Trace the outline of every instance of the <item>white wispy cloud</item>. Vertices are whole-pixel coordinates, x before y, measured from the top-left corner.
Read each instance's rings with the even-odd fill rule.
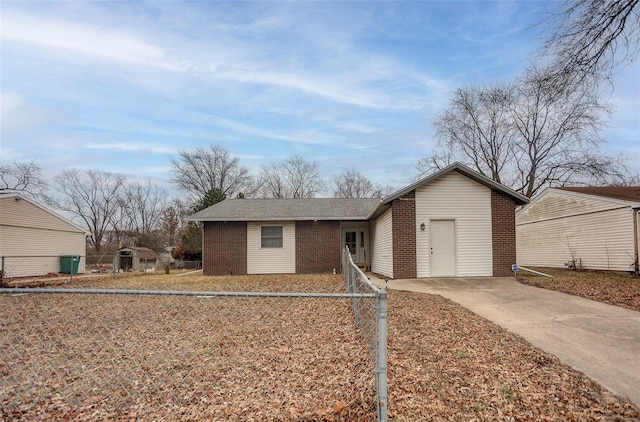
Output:
[[[165,52],[162,48],[142,40],[136,35],[122,31],[86,25],[70,21],[66,21],[43,18],[15,12],[3,13],[1,18],[2,28],[0,35],[2,42],[12,42],[23,43],[67,51],[71,53],[85,55],[112,61],[156,67],[168,70],[181,70],[180,66],[167,60]]]
[[[211,82],[227,81],[283,88],[345,104],[374,109],[418,109],[423,106],[414,96],[406,94],[387,93],[384,88],[402,69],[388,59],[356,51],[343,51],[345,63],[341,69],[336,63],[328,63],[333,67],[321,73],[304,68],[289,70],[280,61],[261,58],[260,45],[254,46],[248,43],[239,43],[241,53],[234,53],[233,46],[225,47],[217,43],[213,53],[210,45],[193,40],[174,39],[170,50],[162,47],[150,36],[145,39],[138,33],[64,20],[34,16],[23,13],[11,11],[2,14],[0,40],[4,43],[18,43],[34,45],[53,52],[68,53],[71,60],[81,60],[82,56],[116,63],[147,67],[202,78]],[[277,18],[266,18],[260,22],[254,22],[252,26],[267,27],[280,24]]]
[[[148,143],[122,142],[116,142],[110,143],[86,143],[83,148],[99,150],[122,151],[138,152],[138,151],[172,155],[177,153],[177,150],[174,148]]]
[[[42,130],[51,126],[63,118],[63,113],[50,107],[39,106],[30,102],[20,95],[9,92],[3,92],[0,96],[0,135],[5,139],[16,136],[28,135],[34,131]]]
[[[262,138],[277,140],[295,143],[314,144],[326,144],[328,140],[328,136],[318,136],[314,133],[308,132],[298,135],[293,135],[284,133],[280,133],[260,128],[221,117],[217,116],[211,116],[211,121],[219,125],[238,132]]]

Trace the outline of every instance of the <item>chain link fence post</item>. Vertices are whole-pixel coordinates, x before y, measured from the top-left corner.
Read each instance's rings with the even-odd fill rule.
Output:
[[[377,401],[379,421],[387,421],[388,399],[387,372],[387,293],[385,289],[381,289],[380,293],[377,295],[375,308],[378,331],[377,352],[377,359],[375,371],[376,373],[376,384],[378,392],[378,399]]]

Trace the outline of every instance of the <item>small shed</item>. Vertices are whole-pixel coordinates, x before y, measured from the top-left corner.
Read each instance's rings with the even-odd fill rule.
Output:
[[[520,210],[516,215],[517,255],[518,264],[527,266],[562,267],[622,271],[638,271],[638,245],[640,241],[640,229],[638,225],[638,216],[640,212],[640,186],[630,187],[576,187],[548,188],[533,199],[531,203]]]
[[[152,250],[145,247],[123,247],[117,251],[115,258],[114,267],[123,272],[132,271],[140,271],[144,272],[148,270],[155,270],[157,263],[158,255]]]

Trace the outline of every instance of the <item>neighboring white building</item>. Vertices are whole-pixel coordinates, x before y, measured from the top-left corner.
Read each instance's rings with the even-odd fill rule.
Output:
[[[640,187],[577,187],[575,188],[548,188],[532,200],[532,202],[517,212],[516,217],[517,261],[521,266],[562,267],[570,261],[576,262],[576,266],[586,269],[632,271],[637,267],[640,236],[638,225],[638,214],[640,210]]]
[[[86,232],[80,227],[24,196],[18,193],[1,193],[0,198],[0,257],[2,257],[4,268],[4,276],[8,278],[43,275],[60,272],[60,256],[71,255],[79,255],[78,273],[83,273],[85,269],[86,243]]]

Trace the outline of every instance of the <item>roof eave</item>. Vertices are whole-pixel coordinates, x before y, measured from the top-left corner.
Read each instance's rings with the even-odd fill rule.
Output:
[[[252,222],[269,221],[365,221],[369,219],[369,216],[365,216],[349,217],[345,216],[339,217],[323,217],[320,216],[316,217],[253,217],[249,218],[245,217],[209,217],[197,218],[189,217],[185,218],[185,221],[200,222],[237,222],[248,221]]]
[[[387,204],[400,197],[414,190],[419,187],[428,183],[452,171],[457,171],[477,182],[482,184],[492,189],[497,190],[513,198],[517,205],[523,205],[529,203],[529,198],[516,192],[509,188],[495,181],[472,170],[460,163],[456,162],[426,177],[415,182],[383,199],[383,204]]]

